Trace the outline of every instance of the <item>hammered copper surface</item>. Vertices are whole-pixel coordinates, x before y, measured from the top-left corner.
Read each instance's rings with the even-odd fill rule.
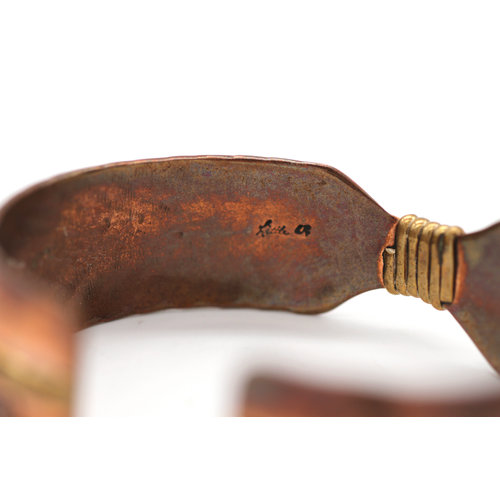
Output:
[[[61,291],[64,300],[76,299],[84,307],[84,326],[132,314],[169,307],[218,306],[244,306],[310,312],[325,311],[361,292],[379,287],[377,262],[388,232],[395,220],[349,180],[332,168],[289,161],[222,158],[181,158],[120,164],[62,177],[39,187],[11,203],[3,212],[0,228],[0,243],[7,255],[32,274]]]

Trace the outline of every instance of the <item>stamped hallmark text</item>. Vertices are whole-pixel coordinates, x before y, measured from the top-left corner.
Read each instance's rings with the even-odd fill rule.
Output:
[[[272,219],[268,219],[263,225],[259,225],[259,229],[255,236],[259,236],[263,237],[273,235],[280,235],[289,236],[294,234],[299,235],[303,235],[306,237],[310,235],[312,229],[311,225],[307,224],[300,224],[296,226],[292,233],[288,230],[285,225],[273,225]]]

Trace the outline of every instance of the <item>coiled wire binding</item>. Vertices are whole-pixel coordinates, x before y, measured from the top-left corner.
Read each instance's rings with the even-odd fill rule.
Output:
[[[456,237],[463,234],[463,230],[456,226],[448,226],[429,221],[412,214],[400,218],[396,228],[395,241],[395,246],[385,248],[383,256],[384,262],[383,279],[385,288],[392,294],[408,295],[421,298],[425,302],[431,304],[437,309],[442,310],[453,302],[455,289],[456,260],[455,243]]]

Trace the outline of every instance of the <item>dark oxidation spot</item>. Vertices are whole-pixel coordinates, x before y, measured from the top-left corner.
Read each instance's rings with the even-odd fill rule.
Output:
[[[268,219],[264,224],[260,225],[256,235],[263,237],[271,235],[280,235],[289,236],[292,234],[287,230],[285,225],[273,225],[272,219]],[[311,232],[312,227],[308,224],[299,224],[294,231],[295,234],[308,236]]]

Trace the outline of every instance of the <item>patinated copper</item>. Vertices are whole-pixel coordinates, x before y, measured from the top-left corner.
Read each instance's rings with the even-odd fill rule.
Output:
[[[88,326],[134,314],[172,307],[216,306],[279,309],[303,313],[328,311],[354,295],[383,286],[383,251],[394,244],[394,234],[398,219],[387,213],[357,185],[339,171],[328,166],[276,159],[201,156],[146,160],[113,164],[63,175],[34,187],[13,199],[0,212],[0,413],[23,415],[63,415],[71,412],[71,387],[74,331]],[[494,261],[500,230],[493,230],[457,238],[458,268],[456,278],[456,299],[450,309],[497,371],[500,367],[499,315],[495,306],[500,288],[500,267]],[[485,274],[496,265],[496,277],[485,279]]]

